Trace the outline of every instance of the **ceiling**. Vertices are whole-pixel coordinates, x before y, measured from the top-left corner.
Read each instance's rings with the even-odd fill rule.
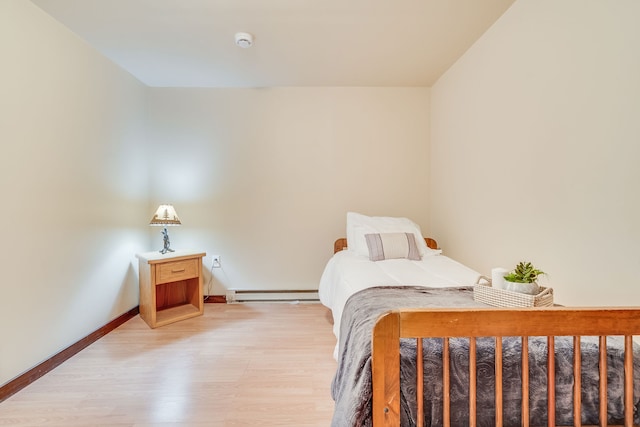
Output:
[[[35,4],[113,61],[147,85],[161,87],[256,87],[303,86],[430,86],[501,16],[515,0],[31,0]],[[255,37],[253,47],[246,49],[236,47],[234,39],[235,32],[249,32]]]

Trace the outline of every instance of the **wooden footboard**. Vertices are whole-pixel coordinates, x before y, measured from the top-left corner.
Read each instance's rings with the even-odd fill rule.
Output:
[[[535,309],[445,309],[392,311],[381,316],[374,329],[372,347],[373,415],[373,427],[400,426],[401,395],[400,388],[400,338],[417,339],[416,378],[416,396],[423,396],[423,369],[422,338],[442,338],[442,352],[443,426],[450,426],[450,416],[449,339],[456,337],[469,338],[469,426],[476,426],[476,338],[495,337],[495,426],[502,426],[503,415],[502,350],[502,337],[522,337],[521,353],[522,373],[521,385],[522,399],[522,426],[529,426],[529,358],[528,337],[547,337],[547,416],[549,426],[555,426],[555,374],[554,341],[556,337],[573,337],[573,414],[581,414],[581,337],[592,336],[599,337],[599,378],[607,378],[607,336],[624,336],[624,396],[608,396],[607,381],[599,381],[599,425],[607,426],[607,400],[621,398],[624,405],[624,426],[633,426],[634,405],[633,386],[633,336],[640,336],[640,309],[630,308],[607,308],[575,309],[554,307]],[[416,424],[422,427],[424,418],[422,398],[416,398]],[[574,425],[581,425],[581,416],[574,416]]]

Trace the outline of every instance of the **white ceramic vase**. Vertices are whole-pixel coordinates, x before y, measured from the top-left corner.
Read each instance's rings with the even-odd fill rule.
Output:
[[[530,283],[523,283],[511,282],[507,280],[504,280],[505,289],[509,291],[522,293],[532,295],[537,295],[539,292],[539,286],[536,282]]]

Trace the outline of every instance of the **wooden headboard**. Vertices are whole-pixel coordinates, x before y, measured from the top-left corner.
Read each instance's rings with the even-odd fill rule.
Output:
[[[347,248],[347,239],[345,238],[338,238],[334,243],[334,254]],[[439,249],[436,240],[426,237],[424,239],[426,243],[427,247],[431,248],[432,249]]]

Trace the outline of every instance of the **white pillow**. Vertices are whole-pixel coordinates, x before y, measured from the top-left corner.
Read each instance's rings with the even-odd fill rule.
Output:
[[[369,257],[368,248],[364,234],[407,232],[414,234],[420,258],[426,255],[439,254],[441,251],[428,248],[425,241],[419,226],[415,223],[407,218],[401,217],[372,217],[353,212],[347,212],[347,248],[359,255]]]
[[[421,260],[420,256],[418,252],[415,235],[407,232],[408,233],[384,233],[366,234],[365,237],[368,248],[369,256],[370,261],[380,261],[390,259],[398,259]]]

